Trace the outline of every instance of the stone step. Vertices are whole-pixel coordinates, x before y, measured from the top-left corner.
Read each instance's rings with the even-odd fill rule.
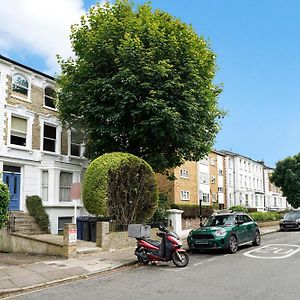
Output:
[[[26,229],[18,230],[18,229],[13,232],[18,233],[19,233],[31,235],[42,234],[43,234],[45,233],[39,230],[34,230]]]
[[[39,227],[35,221],[35,219],[27,213],[26,213],[19,211],[10,212],[14,219],[14,231],[19,233],[32,234],[40,234],[44,233],[39,228]]]

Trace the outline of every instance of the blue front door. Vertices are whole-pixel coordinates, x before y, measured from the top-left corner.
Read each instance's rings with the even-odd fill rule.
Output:
[[[20,210],[20,174],[10,173],[5,173],[4,171],[3,176],[3,182],[7,184],[9,189],[10,197],[9,210]]]

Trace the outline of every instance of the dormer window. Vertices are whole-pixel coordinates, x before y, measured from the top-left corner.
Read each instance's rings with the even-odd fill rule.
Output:
[[[50,87],[46,87],[45,90],[45,96],[44,100],[45,102],[45,106],[55,109],[56,107],[55,108],[55,103],[56,93],[54,89]]]
[[[29,86],[28,82],[26,78],[19,74],[15,74],[13,77],[13,81],[12,88],[13,92],[15,92],[23,95],[27,97],[28,96],[28,92]]]

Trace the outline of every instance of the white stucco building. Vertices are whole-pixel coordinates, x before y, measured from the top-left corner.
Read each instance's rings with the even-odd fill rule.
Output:
[[[265,165],[264,172],[264,176],[265,196],[265,205],[267,210],[283,210],[291,207],[287,202],[285,197],[283,197],[281,190],[272,183],[270,181],[270,177],[274,170],[273,168],[267,167]]]
[[[87,166],[87,159],[83,157],[83,147],[81,138],[77,131],[65,129],[60,122],[54,100],[55,94],[55,85],[54,78],[36,70],[30,68],[0,55],[0,173],[1,179],[9,185],[11,200],[8,208],[13,211],[26,211],[25,196],[37,195],[41,197],[51,222],[51,233],[58,233],[66,222],[71,222],[74,215],[74,204],[70,198],[69,192],[72,183],[81,182],[83,173]],[[82,214],[82,205],[79,203],[77,215]]]
[[[228,207],[235,205],[241,205],[248,207],[256,208],[259,210],[265,210],[270,207],[275,203],[271,202],[275,200],[278,209],[282,209],[286,208],[286,201],[279,189],[276,189],[276,195],[274,196],[270,190],[270,184],[268,178],[271,169],[266,167],[263,163],[230,151],[220,151],[226,155],[225,159],[226,169],[226,194]]]

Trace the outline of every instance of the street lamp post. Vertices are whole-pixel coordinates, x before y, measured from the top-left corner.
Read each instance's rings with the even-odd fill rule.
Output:
[[[199,192],[199,210],[200,216],[199,214],[200,222],[200,226],[201,228],[203,224],[202,223],[202,205],[203,197],[203,193],[200,189]]]

